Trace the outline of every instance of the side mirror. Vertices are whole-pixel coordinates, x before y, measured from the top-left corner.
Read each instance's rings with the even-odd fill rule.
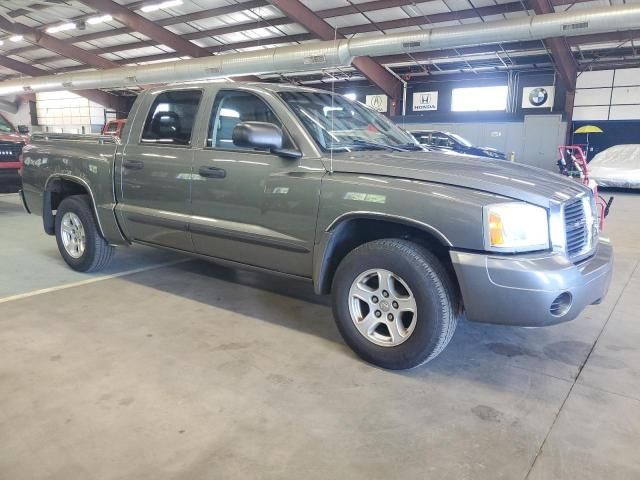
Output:
[[[248,148],[267,149],[272,153],[285,157],[292,158],[301,158],[301,153],[295,150],[285,149],[282,148],[284,135],[281,128],[274,124],[265,122],[250,121],[238,123],[234,128],[232,134],[232,140],[234,144],[239,147]]]
[[[20,134],[28,134],[29,132],[30,131],[28,126],[26,125],[19,125],[18,124],[17,129]]]

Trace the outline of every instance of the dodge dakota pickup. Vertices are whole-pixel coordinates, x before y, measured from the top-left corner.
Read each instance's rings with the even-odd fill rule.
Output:
[[[612,246],[600,234],[591,190],[551,172],[508,162],[427,151],[409,135],[381,115],[356,102],[328,92],[276,84],[203,83],[150,89],[138,96],[120,137],[106,136],[35,134],[23,153],[23,199],[26,210],[42,216],[45,233],[55,236],[60,253],[70,268],[85,272],[103,269],[117,247],[136,243],[171,249],[228,265],[261,270],[313,282],[317,294],[330,294],[336,323],[347,344],[366,361],[390,369],[412,368],[436,357],[450,341],[461,314],[473,321],[523,326],[545,326],[573,319],[588,305],[599,302],[607,292],[612,272]]]

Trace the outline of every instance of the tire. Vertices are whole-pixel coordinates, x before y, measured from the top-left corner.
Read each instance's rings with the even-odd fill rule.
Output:
[[[367,362],[387,369],[398,370],[413,368],[433,359],[442,352],[452,338],[460,311],[460,298],[449,274],[437,258],[425,248],[409,241],[397,239],[381,239],[364,244],[351,251],[339,264],[332,283],[332,300],[334,317],[341,335],[354,352]],[[389,284],[395,285],[387,300],[397,298],[392,306],[382,301],[381,277],[391,278]],[[372,296],[368,303],[358,298],[364,291],[368,296],[370,288],[376,294],[378,304]],[[384,322],[369,316],[374,308],[379,310],[374,314],[382,313],[381,318],[392,319]],[[401,312],[393,308],[413,308],[413,312]],[[366,325],[380,322],[373,332]],[[372,279],[364,284],[358,280]],[[354,318],[365,317],[361,323]],[[403,330],[407,337],[400,335]]]
[[[58,248],[65,262],[74,270],[81,272],[94,272],[103,269],[109,262],[115,249],[100,235],[89,197],[85,195],[75,195],[65,198],[59,205],[55,218],[55,231]],[[76,232],[83,232],[84,236],[80,234],[74,236],[80,241],[76,242],[69,241],[69,236],[64,233],[71,228]],[[76,246],[81,242],[83,237],[84,248],[65,247],[65,241]],[[68,219],[73,219],[73,223],[69,224]],[[81,227],[77,227],[78,219]],[[63,225],[63,219],[68,225]]]

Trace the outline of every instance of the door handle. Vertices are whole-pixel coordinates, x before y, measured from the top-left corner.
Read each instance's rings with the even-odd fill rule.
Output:
[[[211,178],[226,178],[226,170],[221,168],[206,166],[201,166],[199,169],[199,175],[204,177]]]
[[[144,165],[144,162],[139,160],[126,160],[124,161],[123,162],[123,167],[128,169],[137,170],[143,169]]]

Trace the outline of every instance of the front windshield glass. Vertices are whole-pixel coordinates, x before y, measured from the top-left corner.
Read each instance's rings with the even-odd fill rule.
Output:
[[[0,133],[11,133],[15,132],[14,128],[1,114],[0,116]]]
[[[453,138],[464,146],[467,147],[471,147],[472,145],[469,141],[458,135],[453,133],[449,133],[447,134]]]
[[[280,92],[280,96],[294,112],[304,125],[320,148],[325,151],[381,150],[385,149],[402,151],[407,150],[423,150],[414,137],[399,128],[382,115],[375,112],[357,102],[353,102],[340,95],[333,95],[329,93],[295,91],[293,92]]]

